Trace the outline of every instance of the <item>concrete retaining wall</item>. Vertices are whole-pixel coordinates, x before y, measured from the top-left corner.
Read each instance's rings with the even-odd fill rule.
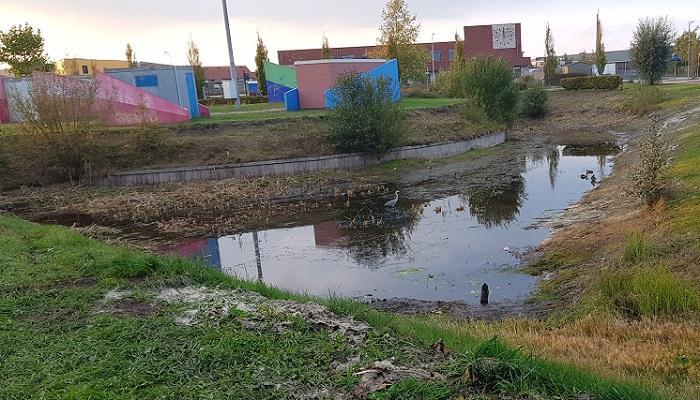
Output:
[[[377,165],[388,161],[411,158],[434,159],[458,155],[472,149],[481,149],[495,146],[505,141],[505,133],[494,133],[477,138],[464,141],[418,146],[403,147],[380,155],[363,153],[357,153],[244,163],[213,166],[189,167],[183,167],[125,172],[112,175],[99,181],[97,184],[103,186],[122,186],[149,185],[178,182],[185,182],[215,180],[234,178],[270,176],[286,176],[322,170],[341,170],[362,168]]]

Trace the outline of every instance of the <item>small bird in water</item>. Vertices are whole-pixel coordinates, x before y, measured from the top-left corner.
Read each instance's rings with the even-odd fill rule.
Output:
[[[590,170],[587,169],[586,172],[587,175],[591,175],[594,174],[594,171]]]
[[[484,283],[481,288],[480,304],[483,305],[487,305],[489,302],[489,289],[488,284]]]
[[[580,174],[582,175],[580,176],[582,180],[587,180],[588,178],[588,176],[584,174]]]
[[[399,193],[397,190],[395,193],[395,198],[385,203],[385,207],[392,208],[394,208],[397,204],[399,197]]]
[[[592,175],[591,178],[591,182],[592,184],[596,184],[598,181],[595,175]]]

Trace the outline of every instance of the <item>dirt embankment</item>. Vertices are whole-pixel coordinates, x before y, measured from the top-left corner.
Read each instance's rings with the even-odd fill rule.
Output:
[[[285,221],[288,216],[307,211],[329,212],[361,197],[382,195],[397,189],[416,201],[455,194],[455,188],[496,181],[507,174],[523,154],[547,143],[566,144],[615,142],[618,138],[612,132],[620,128],[620,122],[628,117],[614,108],[621,95],[617,93],[591,93],[554,92],[550,97],[551,116],[539,121],[521,120],[509,134],[509,142],[496,148],[442,160],[428,161],[407,160],[361,171],[339,171],[281,178],[265,178],[141,187],[107,189],[82,186],[62,185],[0,193],[0,208],[33,220],[66,224],[115,226],[128,231],[150,230],[161,235],[197,235],[237,231]],[[446,140],[457,138],[450,136],[457,131],[462,135],[471,135],[461,124],[457,106],[449,108],[416,111],[411,115],[423,123],[413,127],[415,132],[430,132]],[[561,116],[578,115],[576,111],[594,101],[608,105],[605,112],[608,118],[600,118],[593,129],[588,129],[584,117],[574,123]],[[271,126],[285,126],[259,122],[239,123],[252,131],[275,134],[276,130],[268,131]],[[237,137],[231,132],[225,134],[220,126],[198,137],[204,144],[211,137]],[[195,135],[187,129],[174,135]],[[287,148],[299,148],[298,143],[286,143]]]

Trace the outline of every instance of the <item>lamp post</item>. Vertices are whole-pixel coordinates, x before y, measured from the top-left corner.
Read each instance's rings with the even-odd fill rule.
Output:
[[[227,0],[222,0],[223,14],[227,39],[231,73],[231,80],[232,82],[236,108],[240,108],[240,98],[238,90],[238,84],[237,73],[235,64],[232,44],[229,21],[227,4]]]
[[[431,83],[434,88],[435,66],[435,57],[434,42],[434,38],[435,34],[433,32],[431,35],[431,52],[432,68]]]
[[[175,83],[176,92],[178,107],[182,107],[180,98],[180,94],[176,68],[173,62],[173,59],[171,55],[168,51],[164,51],[165,54],[169,56],[172,68],[173,68],[173,76]]]

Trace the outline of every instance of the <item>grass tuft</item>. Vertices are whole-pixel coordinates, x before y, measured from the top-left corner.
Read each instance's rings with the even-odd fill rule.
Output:
[[[629,234],[628,233],[624,246],[622,257],[623,261],[627,263],[634,264],[642,263],[654,259],[660,252],[657,246],[656,246],[648,239],[644,233],[638,232],[633,232]]]
[[[658,266],[646,266],[635,268],[631,270],[614,270],[603,275],[600,286],[600,292],[604,301],[611,309],[636,317],[670,317],[686,315],[700,311],[700,295],[695,287],[673,274],[671,270],[666,267]]]

